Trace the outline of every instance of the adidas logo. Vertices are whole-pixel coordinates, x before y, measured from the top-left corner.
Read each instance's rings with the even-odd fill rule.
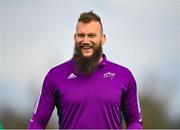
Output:
[[[77,77],[75,74],[71,73],[68,77],[67,79],[72,79]]]

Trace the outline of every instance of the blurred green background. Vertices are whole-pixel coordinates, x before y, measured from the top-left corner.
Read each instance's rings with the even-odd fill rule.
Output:
[[[165,113],[161,104],[157,102],[151,101],[150,99],[146,98],[142,98],[140,99],[142,112],[143,118],[143,124],[145,129],[175,129],[180,128],[180,117],[177,121],[173,122],[170,122],[168,118],[166,117],[166,113]],[[18,114],[14,112],[12,108],[5,108],[7,109],[3,110],[4,112],[1,116],[1,120],[4,128],[9,129],[23,129],[27,128],[27,124],[31,115],[29,112],[29,115],[25,115],[21,114],[17,115]],[[58,124],[55,113],[54,114],[52,118],[51,118],[49,123],[48,124],[47,128],[52,128],[56,129],[58,128]],[[125,128],[125,124],[123,124],[123,128]]]

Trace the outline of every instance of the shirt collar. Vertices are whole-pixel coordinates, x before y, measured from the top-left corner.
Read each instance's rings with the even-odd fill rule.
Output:
[[[105,66],[107,63],[107,59],[105,54],[102,54],[102,59],[103,57],[102,61],[97,65],[100,66]]]

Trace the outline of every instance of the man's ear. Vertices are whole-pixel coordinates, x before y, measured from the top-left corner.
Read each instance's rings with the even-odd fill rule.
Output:
[[[104,45],[106,41],[106,35],[104,33],[102,36],[102,45]]]
[[[74,35],[74,42],[76,37],[76,32]]]

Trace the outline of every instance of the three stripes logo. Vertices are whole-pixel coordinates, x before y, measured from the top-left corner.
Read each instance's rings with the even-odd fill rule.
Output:
[[[68,77],[67,79],[72,79],[78,77],[73,73],[71,73]]]

